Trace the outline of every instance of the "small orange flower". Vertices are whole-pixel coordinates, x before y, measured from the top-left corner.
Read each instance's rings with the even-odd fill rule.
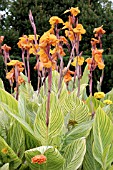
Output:
[[[4,36],[0,36],[0,45],[3,41],[4,39]]]
[[[38,62],[38,64],[37,62],[34,68],[36,70],[40,70],[41,72],[44,66],[42,62]]]
[[[18,84],[20,85],[25,82],[23,78],[20,76],[18,76]]]
[[[7,154],[8,152],[8,148],[4,148],[0,151],[4,154]]]
[[[36,163],[41,164],[46,163],[47,159],[46,156],[42,155],[37,155],[32,158],[31,159],[31,163],[35,163],[34,164]]]
[[[91,41],[92,46],[95,46],[98,42],[99,44],[99,40],[98,40],[94,38],[92,38]]]
[[[68,70],[64,76],[64,82],[68,82],[72,80],[72,78],[71,73],[73,76],[75,72]],[[65,71],[66,68],[65,67],[63,71]]]
[[[1,49],[2,49],[7,52],[9,52],[11,49],[11,47],[6,45],[5,43],[2,47],[1,45]]]
[[[60,18],[56,16],[52,16],[49,21],[51,25],[60,24],[58,23],[63,23],[63,20]]]
[[[70,13],[74,16],[77,16],[80,12],[80,11],[77,6],[76,8],[71,7],[71,9],[65,11],[64,14],[68,12],[72,12]]]
[[[69,41],[73,41],[75,39],[73,31],[71,31],[65,30],[65,33],[66,37],[67,37],[71,40]]]
[[[103,28],[103,25],[97,28],[95,28],[93,32],[96,32],[96,36],[99,34],[105,34],[105,32],[107,31],[103,30],[102,26]]]

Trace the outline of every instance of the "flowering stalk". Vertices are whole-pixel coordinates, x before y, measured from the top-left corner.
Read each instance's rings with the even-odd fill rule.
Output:
[[[46,114],[46,123],[47,129],[49,124],[49,119],[50,105],[50,97],[52,84],[52,68],[49,68],[48,71],[48,96],[47,101]]]
[[[16,100],[18,100],[19,90],[18,77],[19,76],[18,69],[17,65],[15,65],[15,75],[16,87],[16,98],[15,96]]]
[[[24,64],[25,72],[26,78],[27,76],[27,71],[25,61],[25,56],[24,58],[25,53],[25,49],[22,48],[22,60]]]
[[[33,47],[36,47],[37,43],[38,45],[37,40],[37,36],[36,27],[33,16],[31,10],[29,12],[29,19],[33,29],[34,33],[35,46]],[[39,94],[40,88],[40,84],[41,80],[40,75],[41,74],[39,69],[37,68],[38,79],[38,83],[37,88]],[[36,59],[38,64],[39,60],[39,55],[38,57],[37,52],[40,51],[35,48],[36,52]]]
[[[29,55],[30,57],[29,52],[27,49],[27,67],[28,75],[27,73],[28,77],[28,83],[30,83],[30,69],[29,58],[30,58]]]

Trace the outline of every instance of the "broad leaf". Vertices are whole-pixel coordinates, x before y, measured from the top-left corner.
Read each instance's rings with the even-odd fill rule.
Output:
[[[15,153],[9,146],[1,136],[0,138],[0,152],[1,150],[0,155],[2,156],[3,162],[8,163],[11,165],[9,166],[13,168],[11,169],[15,168],[13,169],[17,169],[17,168],[21,163],[21,161]]]
[[[5,89],[0,88],[0,103],[3,102],[1,103],[7,104],[10,109],[14,111],[12,112],[15,112],[15,114],[18,114],[18,103],[16,99],[10,94],[4,90]]]
[[[64,143],[65,141],[65,145],[66,145],[77,139],[84,137],[87,137],[89,134],[92,127],[92,125],[93,121],[89,121],[87,122],[81,123],[77,125],[70,131],[64,136],[66,136],[65,139]]]
[[[86,150],[86,143],[85,139],[81,139],[83,138],[76,140],[72,142],[63,149],[63,156],[66,160],[64,165],[63,170],[77,170],[81,165],[83,161]]]
[[[87,105],[84,104],[76,95],[75,91],[72,92],[72,93],[68,95],[68,96],[65,100],[65,102],[63,106],[62,105],[62,110],[65,115],[70,114],[70,120],[75,121],[77,123],[81,123],[87,121],[91,119],[91,117],[89,113],[89,109],[88,109]]]
[[[46,102],[41,105],[38,111],[38,113],[36,117],[34,128],[36,136],[40,139],[43,145],[47,143],[47,141],[49,142],[52,138],[60,134],[61,130],[63,129],[64,119],[63,114],[61,110],[61,109],[57,103],[55,99],[55,96],[52,96],[51,99],[51,106],[49,116],[49,125],[47,129],[46,122]]]
[[[83,163],[83,170],[100,170],[101,168],[100,164],[95,160],[93,156],[92,149],[93,139],[91,138],[92,136],[91,137],[92,133],[87,137],[86,142],[86,152]]]
[[[32,138],[37,139],[36,134],[35,136],[34,132],[27,122],[20,117],[16,115],[14,114],[16,113],[11,112],[8,106],[2,103],[1,104],[0,108],[6,113],[10,116],[14,118],[14,119],[18,121],[21,126]]]
[[[3,165],[0,169],[1,170],[9,170],[9,163],[7,163]]]
[[[108,165],[110,162],[109,163],[109,158],[107,157],[112,157],[107,155],[110,155],[110,151],[111,145],[113,138],[113,126],[111,121],[105,112],[100,108],[98,108],[96,112],[93,128],[94,140],[93,150],[93,154],[96,160],[101,164],[102,168],[106,169]]]
[[[30,168],[32,169],[30,170],[61,170],[62,168],[64,163],[64,159],[56,148],[54,148],[51,146],[42,146],[40,147],[28,150],[25,153],[25,155]],[[34,163],[36,164],[31,163],[31,158],[37,155],[42,155],[43,153],[44,157],[45,155],[47,159],[46,163],[41,164],[39,165],[38,163]]]
[[[0,79],[0,88],[4,89],[4,84],[1,78]]]

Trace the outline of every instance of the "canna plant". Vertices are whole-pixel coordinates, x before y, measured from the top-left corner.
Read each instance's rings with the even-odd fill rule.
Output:
[[[106,32],[101,27],[94,29],[97,39],[91,39],[92,49],[92,58],[85,61],[88,63],[82,75],[82,65],[84,61],[82,54],[79,50],[79,46],[82,36],[80,36],[86,32],[81,24],[79,24],[77,15],[80,13],[80,9],[71,7],[73,8],[65,11],[64,14],[69,13],[68,21],[64,23],[63,20],[56,16],[51,17],[49,21],[51,26],[50,30],[44,33],[40,38],[37,34],[33,17],[30,10],[29,18],[35,35],[24,36],[19,39],[18,46],[22,51],[22,62],[15,60],[5,60],[7,70],[11,69],[9,72],[7,71],[6,77],[11,83],[12,93],[10,94],[5,91],[2,80],[0,80],[0,169],[11,170],[15,169],[24,170],[92,170],[113,170],[113,120],[112,116],[113,106],[113,90],[106,94],[100,91],[92,95],[92,73],[97,65],[102,70],[104,67],[102,56],[103,49],[97,50],[96,43],[100,43],[100,48],[102,48],[101,35]],[[37,91],[34,91],[30,81],[30,70],[29,59],[31,54],[36,56],[36,64],[34,68],[37,72],[38,82],[37,87]],[[63,57],[64,58],[67,52],[70,54],[69,60],[66,67],[64,67]],[[88,98],[86,91],[86,87],[89,84],[90,90],[90,95]],[[60,32],[63,32],[65,36],[61,36]],[[13,93],[13,87],[16,85],[15,91]],[[3,54],[4,58],[10,56]],[[74,71],[70,70],[72,64]],[[0,38],[2,44],[3,37]],[[4,50],[2,45],[0,49]],[[59,59],[60,64],[57,63]],[[25,68],[25,75],[23,74]]]

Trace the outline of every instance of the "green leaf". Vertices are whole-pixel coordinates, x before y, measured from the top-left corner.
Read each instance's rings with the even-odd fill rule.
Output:
[[[32,138],[37,139],[36,134],[35,136],[34,132],[27,122],[20,117],[16,115],[14,114],[16,113],[11,112],[9,107],[6,105],[2,103],[1,102],[1,106],[0,106],[4,112],[8,114],[8,115],[12,117],[19,122],[19,123],[24,130],[27,131],[27,132]]]
[[[86,65],[86,66],[83,73],[82,77],[80,81],[80,84],[88,84],[89,80],[89,74],[88,65]]]
[[[64,136],[66,136],[65,139],[64,143],[65,141],[65,145],[66,145],[77,139],[84,137],[87,137],[89,134],[92,127],[92,125],[93,121],[87,121],[89,122],[84,122],[77,125],[70,131]]]
[[[77,170],[81,165],[83,161],[86,150],[86,143],[85,139],[81,138],[81,139],[76,140],[72,142],[63,149],[63,156],[66,160],[64,165],[63,170]]]
[[[3,161],[3,162],[11,164],[10,165],[10,168],[11,166],[13,170],[13,168],[16,169],[21,163],[21,161],[15,153],[9,146],[1,136],[0,137],[0,149],[1,153],[0,153],[2,157]]]
[[[56,148],[54,148],[51,146],[43,146],[36,148],[25,151],[25,156],[30,168],[32,169],[30,170],[61,170],[63,166],[64,162],[64,159]],[[45,157],[46,155],[47,160],[46,163],[40,164],[40,165],[37,163],[33,164],[32,162],[31,164],[31,158],[37,155],[41,155],[42,153]]]
[[[4,84],[1,78],[0,79],[0,88],[5,89],[4,86]]]
[[[64,106],[63,104],[61,108],[62,110],[65,115],[70,114],[70,120],[74,121],[78,123],[81,123],[87,121],[91,119],[91,115],[89,114],[89,110],[87,106],[87,105],[84,104],[76,95],[75,91],[71,92],[65,100]]]
[[[89,96],[86,101],[86,103],[89,109],[90,113],[92,113],[92,109],[94,111],[96,111],[99,106],[102,107],[104,107],[104,104],[99,100],[98,100],[92,96]]]
[[[25,147],[25,135],[21,126],[16,120],[10,128],[8,132],[9,140],[10,140],[9,143],[10,141],[10,146],[18,156],[18,157],[22,159],[24,155]]]
[[[43,145],[47,143],[47,141],[49,141],[54,137],[58,135],[59,135],[63,128],[64,122],[64,117],[60,107],[59,106],[56,100],[55,101],[55,97],[53,94],[51,97],[51,102],[50,102],[51,104],[49,116],[49,125],[47,129],[46,122],[46,102],[41,105],[38,111],[38,114],[37,114],[34,126],[34,130],[37,137],[38,138],[40,139]]]
[[[109,163],[108,157],[110,150],[111,145],[113,138],[113,126],[111,121],[105,112],[100,108],[98,108],[96,112],[95,117],[93,128],[94,140],[93,150],[93,154],[96,160],[101,164],[102,168],[106,169]]]
[[[86,152],[83,163],[83,170],[100,170],[101,168],[100,164],[94,159],[92,151],[92,147],[93,141],[91,137],[93,136],[91,136],[92,134],[92,133],[87,137],[86,142]]]
[[[13,110],[14,113],[15,111],[15,114],[18,114],[18,103],[16,99],[10,94],[4,90],[5,89],[0,88],[0,102],[1,102],[8,105],[9,108]]]
[[[1,170],[9,170],[9,163],[7,163],[3,165],[0,169]]]

